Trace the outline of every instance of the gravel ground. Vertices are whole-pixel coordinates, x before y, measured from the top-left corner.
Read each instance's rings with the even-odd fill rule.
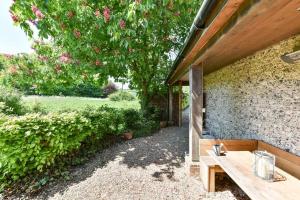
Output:
[[[15,197],[12,199],[43,199],[66,200],[91,200],[95,199],[112,200],[133,200],[138,199],[147,200],[174,199],[178,200],[207,199],[222,199],[226,200],[243,199],[247,199],[238,187],[226,177],[216,187],[219,192],[213,193],[206,193],[200,180],[187,175],[184,161],[185,153],[188,149],[188,130],[186,126],[182,128],[172,127],[164,129],[150,137],[140,138],[118,144],[100,153],[93,159],[84,165],[74,169],[71,173],[71,180],[63,182],[54,183],[42,191],[38,196],[32,197],[25,196],[21,197]]]

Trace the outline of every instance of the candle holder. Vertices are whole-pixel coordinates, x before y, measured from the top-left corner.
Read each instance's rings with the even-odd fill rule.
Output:
[[[275,160],[275,156],[265,151],[255,151],[254,153],[255,157],[254,170],[255,175],[265,180],[269,180],[269,181],[273,180],[274,176]]]

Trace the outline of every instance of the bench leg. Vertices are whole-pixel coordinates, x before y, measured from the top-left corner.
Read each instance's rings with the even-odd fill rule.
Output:
[[[215,167],[211,166],[208,166],[202,163],[200,163],[200,176],[201,180],[203,183],[205,189],[209,192],[215,192],[215,174],[216,172]]]
[[[215,168],[210,168],[209,171],[209,185],[208,192],[215,192]]]

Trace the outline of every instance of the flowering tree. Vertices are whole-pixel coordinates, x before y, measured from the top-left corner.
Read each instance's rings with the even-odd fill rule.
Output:
[[[70,0],[66,1],[56,0],[16,0],[11,8],[12,19],[31,37],[33,34],[31,23],[38,28],[40,39],[46,39],[51,42],[52,48],[46,48],[41,45],[36,45],[37,52],[44,56],[50,55],[55,58],[52,62],[54,66],[59,66],[66,63],[71,64],[75,64],[93,69],[98,72],[103,80],[107,80],[108,76],[112,76],[116,78],[129,78],[132,87],[136,88],[141,99],[143,106],[147,106],[153,95],[160,92],[164,89],[164,80],[170,68],[171,63],[170,56],[170,52],[177,52],[182,44],[197,9],[201,2],[194,0],[89,0]]]

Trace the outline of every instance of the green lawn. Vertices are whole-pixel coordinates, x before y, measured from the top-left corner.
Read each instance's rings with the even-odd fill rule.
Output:
[[[58,111],[66,109],[74,109],[78,110],[83,109],[88,106],[98,107],[106,105],[110,107],[117,108],[129,108],[140,109],[140,105],[138,101],[139,100],[131,101],[123,101],[117,102],[111,101],[108,99],[95,98],[79,97],[70,97],[50,96],[25,96],[27,97],[23,97],[24,103],[31,107],[37,103],[38,103],[44,108],[48,111]]]

